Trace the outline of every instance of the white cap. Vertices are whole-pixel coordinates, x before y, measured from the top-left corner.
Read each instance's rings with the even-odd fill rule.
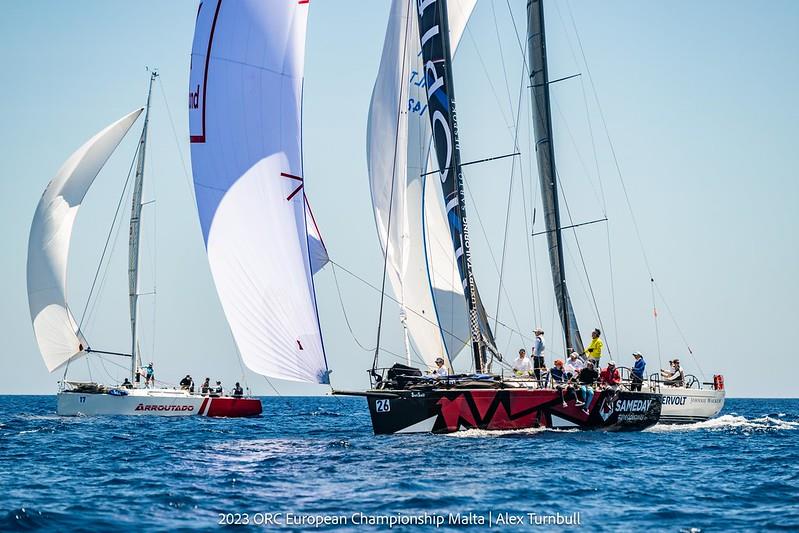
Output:
[[[608,362],[609,366],[614,366],[615,368],[616,364],[615,361],[612,360]]]
[[[635,351],[637,352],[633,352],[632,355],[635,356],[641,357],[643,356],[641,352]]]

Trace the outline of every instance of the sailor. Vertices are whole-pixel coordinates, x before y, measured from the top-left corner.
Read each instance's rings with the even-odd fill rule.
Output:
[[[565,370],[563,361],[559,359],[555,359],[553,367],[550,370],[549,374],[552,381],[552,386],[560,392],[563,407],[567,407],[567,403],[565,399],[565,391],[570,391],[574,397],[576,402],[579,401],[573,388],[570,383],[570,377]]]
[[[133,388],[133,384],[130,382],[128,378],[125,378],[123,383],[122,383],[121,387],[127,389],[131,389]]]
[[[519,349],[519,356],[515,360],[513,364],[512,368],[514,375],[519,376],[528,376],[533,374],[532,365],[530,359],[526,357],[526,353],[525,349]]]
[[[671,365],[671,370],[665,370],[661,369],[661,375],[664,379],[664,384],[669,386],[680,387],[684,386],[684,372],[680,365],[679,359],[675,359],[671,361],[669,361]]]
[[[150,362],[144,369],[145,382],[145,386],[154,385],[155,380],[154,377],[154,371],[153,364],[154,363]]]
[[[193,393],[193,391],[194,385],[193,380],[189,374],[188,374],[180,381],[179,385],[180,383],[181,390],[187,390],[187,391],[191,389]]]
[[[620,374],[615,362],[611,360],[606,368],[601,372],[600,377],[600,383],[604,386],[613,390],[616,390],[620,382]]]
[[[585,364],[576,352],[572,351],[566,363],[565,368],[566,372],[572,377],[576,377],[583,368],[584,368]]]
[[[210,378],[206,377],[202,385],[200,390],[201,394],[206,395],[210,394],[211,390],[210,383]]]
[[[536,377],[536,379],[540,381],[541,377],[541,371],[546,369],[544,357],[545,348],[544,331],[540,328],[534,329],[535,339],[532,351],[532,361],[533,371]]]
[[[597,371],[594,368],[593,362],[589,360],[585,368],[580,371],[578,378],[581,393],[583,400],[575,403],[578,406],[584,405],[583,412],[588,415],[594,393],[593,385],[597,380],[599,376]]]
[[[645,372],[646,363],[641,352],[635,352],[632,354],[635,360],[635,362],[631,374],[631,380],[630,391],[641,391],[641,389]]]
[[[244,392],[239,382],[236,382],[234,387],[233,390],[232,394],[234,398],[240,398],[243,396]]]
[[[585,353],[589,361],[593,361],[595,368],[600,368],[600,360],[603,347],[603,343],[600,337],[601,333],[599,329],[594,329],[592,333],[592,339]]]
[[[435,361],[436,367],[432,372],[433,376],[438,377],[444,377],[448,376],[448,371],[445,365],[445,361],[443,357],[437,357]]]
[[[220,380],[216,380],[216,385],[213,390],[213,394],[218,396],[222,396],[223,394],[223,388]]]

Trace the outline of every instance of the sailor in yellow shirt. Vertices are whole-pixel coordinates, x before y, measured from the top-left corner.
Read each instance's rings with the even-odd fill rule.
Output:
[[[602,353],[603,343],[600,337],[601,333],[599,329],[594,329],[592,333],[592,339],[585,353],[589,361],[593,361],[595,368],[599,368],[599,363]]]

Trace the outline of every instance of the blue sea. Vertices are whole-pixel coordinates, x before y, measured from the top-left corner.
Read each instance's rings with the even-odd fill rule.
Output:
[[[310,531],[315,530],[548,530],[578,529],[574,522],[595,531],[666,531],[799,530],[799,400],[730,399],[717,419],[688,426],[658,426],[641,433],[615,433],[533,430],[494,433],[472,430],[452,435],[373,436],[365,400],[351,397],[264,397],[264,416],[252,419],[136,417],[63,418],[56,416],[54,396],[0,396],[0,530],[106,531],[111,529],[161,531],[218,529],[234,522],[247,529]]]

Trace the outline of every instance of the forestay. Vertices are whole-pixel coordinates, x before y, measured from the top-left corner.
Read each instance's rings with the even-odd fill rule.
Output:
[[[414,0],[393,0],[380,65],[371,100],[367,136],[367,162],[377,230],[384,253],[387,246],[387,271],[394,293],[401,302],[413,344],[426,363],[432,367],[437,356],[448,354],[453,357],[462,349],[469,337],[468,313],[442,202],[441,183],[434,174],[429,181],[421,176],[428,170],[432,134],[427,114],[423,67]],[[451,0],[449,13],[451,46],[455,50],[477,0]]]
[[[52,371],[84,352],[88,345],[67,303],[66,296],[67,268],[71,235],[78,212],[85,195],[99,172],[142,111],[138,109],[112,124],[94,136],[69,157],[49,184],[39,202],[32,223],[29,239],[27,263],[27,286],[30,312],[37,343],[48,370]]]
[[[192,164],[199,217],[216,289],[245,365],[262,375],[296,381],[328,383],[328,372],[318,318],[312,274],[328,260],[318,232],[306,206],[301,148],[301,112],[305,43],[308,2],[219,0],[202,3],[198,11],[191,60],[189,106]]]

